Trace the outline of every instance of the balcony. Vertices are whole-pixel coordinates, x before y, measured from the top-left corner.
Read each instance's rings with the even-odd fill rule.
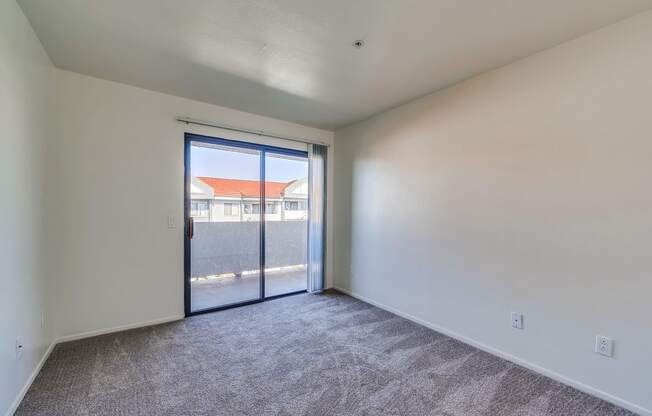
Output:
[[[261,295],[260,290],[260,223],[256,221],[243,222],[195,222],[194,233],[191,243],[191,309],[195,311],[259,299]],[[307,220],[290,220],[288,221],[265,221],[265,297],[270,297],[305,290],[307,286]]]

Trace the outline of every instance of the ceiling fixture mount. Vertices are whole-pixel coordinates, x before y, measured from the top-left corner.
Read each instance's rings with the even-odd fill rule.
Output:
[[[362,48],[365,44],[364,40],[355,40],[352,44],[353,47],[357,49],[358,49]]]

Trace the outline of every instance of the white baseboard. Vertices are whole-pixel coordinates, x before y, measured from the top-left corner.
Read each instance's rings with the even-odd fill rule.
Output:
[[[32,372],[29,377],[12,404],[7,411],[6,416],[12,416],[16,411],[30,387],[54,348],[56,341],[52,341],[49,345],[45,352]]]
[[[184,318],[184,315],[174,315],[174,316],[136,323],[123,325],[114,327],[91,331],[59,337],[55,342],[58,343],[67,342],[107,334],[144,327],[156,325],[180,320]]]
[[[421,319],[392,307],[376,301],[346,289],[334,286],[333,289],[392,313],[436,331],[467,344],[543,375],[566,385],[573,387],[590,395],[594,396],[643,416],[652,416],[652,410],[644,408],[628,401],[622,399],[600,390],[547,369],[535,364],[472,339],[448,329]]]

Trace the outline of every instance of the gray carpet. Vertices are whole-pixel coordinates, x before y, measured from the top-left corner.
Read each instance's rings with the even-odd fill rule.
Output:
[[[299,295],[245,307],[194,317],[183,321],[61,344],[56,347],[18,409],[17,415],[339,415],[519,415],[633,415],[626,411],[350,297],[333,292],[320,295]]]

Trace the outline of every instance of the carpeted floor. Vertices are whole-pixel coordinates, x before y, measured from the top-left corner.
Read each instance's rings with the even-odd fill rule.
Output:
[[[17,411],[18,415],[310,415],[486,415],[499,416],[574,415],[632,415],[626,411],[350,297],[333,292],[320,295],[298,295],[268,302],[195,317],[178,322],[103,336],[57,345]]]

